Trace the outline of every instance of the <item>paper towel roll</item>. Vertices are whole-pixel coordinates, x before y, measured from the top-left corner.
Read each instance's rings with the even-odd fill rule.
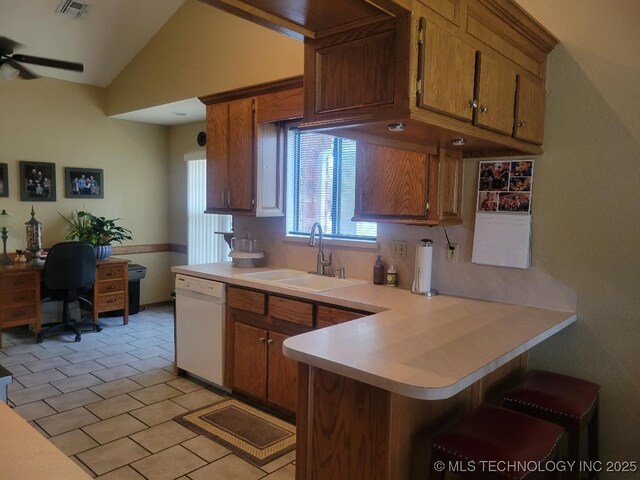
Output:
[[[433,248],[433,242],[428,239],[423,239],[416,247],[416,258],[414,278],[412,292],[418,294],[431,294],[435,292],[431,287]]]

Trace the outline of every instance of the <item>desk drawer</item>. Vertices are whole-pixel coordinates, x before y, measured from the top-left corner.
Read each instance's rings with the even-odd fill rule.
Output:
[[[22,272],[24,273],[10,274],[5,274],[0,276],[0,291],[5,292],[9,291],[22,290],[30,288],[33,288],[38,280],[38,272]]]
[[[124,308],[125,302],[125,297],[124,293],[113,293],[115,294],[99,295],[97,297],[97,306],[100,311],[107,311],[119,309]]]
[[[100,281],[105,280],[124,279],[125,275],[126,263],[121,265],[99,265],[97,269],[97,280]]]
[[[233,308],[264,315],[265,311],[266,296],[264,293],[241,289],[233,287],[228,287],[227,292],[227,306]]]
[[[0,311],[0,323],[9,326],[13,324],[19,325],[29,321],[32,321],[36,319],[36,309],[35,305],[21,307],[7,308]]]
[[[36,299],[35,290],[22,290],[18,291],[12,291],[4,292],[0,293],[0,306],[7,308],[33,305],[36,303]]]
[[[124,279],[119,279],[115,280],[103,281],[97,283],[97,294],[107,294],[111,293],[124,292],[125,288],[125,283]]]

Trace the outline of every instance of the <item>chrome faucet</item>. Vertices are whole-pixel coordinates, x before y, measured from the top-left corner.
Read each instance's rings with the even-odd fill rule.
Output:
[[[329,267],[332,262],[332,253],[329,254],[329,259],[325,260],[323,248],[323,235],[321,226],[319,222],[315,222],[312,227],[310,235],[309,246],[315,247],[316,241],[316,236],[315,234],[317,226],[319,240],[318,247],[317,259],[316,272],[308,272],[312,274],[334,276],[331,274],[325,274],[325,267]]]

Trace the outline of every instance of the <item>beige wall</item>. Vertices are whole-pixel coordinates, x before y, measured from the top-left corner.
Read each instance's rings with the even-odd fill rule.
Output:
[[[64,239],[66,232],[65,225],[57,212],[67,215],[76,209],[86,209],[95,214],[111,218],[122,217],[122,225],[132,230],[135,244],[167,243],[169,238],[169,226],[166,218],[168,174],[168,128],[163,127],[110,119],[104,115],[105,93],[104,89],[64,81],[43,78],[33,81],[17,81],[3,82],[0,86],[0,161],[9,165],[10,198],[0,198],[0,208],[5,209],[21,224],[29,219],[32,202],[20,202],[18,164],[20,160],[51,162],[56,164],[57,202],[33,202],[37,219],[43,223],[44,246],[50,246]],[[100,168],[104,170],[105,190],[104,199],[66,199],[64,188],[64,167],[77,167]],[[166,275],[169,253],[138,255],[131,259],[148,267],[148,278],[142,282],[142,302],[147,303],[168,300],[170,291],[170,282]],[[10,232],[7,246],[9,250],[25,248],[26,240],[24,226],[20,225],[18,229]]]
[[[194,0],[187,0],[145,47],[110,85],[107,113],[112,115],[283,78],[301,74],[303,69],[303,46],[301,42],[263,28]]]

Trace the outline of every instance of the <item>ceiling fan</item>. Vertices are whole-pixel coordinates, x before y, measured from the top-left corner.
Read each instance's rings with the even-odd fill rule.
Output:
[[[7,69],[15,75],[16,70],[19,78],[27,80],[40,77],[29,69],[21,64],[24,63],[62,69],[80,72],[84,71],[84,64],[33,56],[18,54],[14,54],[14,49],[24,47],[19,43],[14,41],[6,37],[0,36],[0,68],[6,76],[6,65],[13,68]],[[10,72],[7,76],[11,76]]]

